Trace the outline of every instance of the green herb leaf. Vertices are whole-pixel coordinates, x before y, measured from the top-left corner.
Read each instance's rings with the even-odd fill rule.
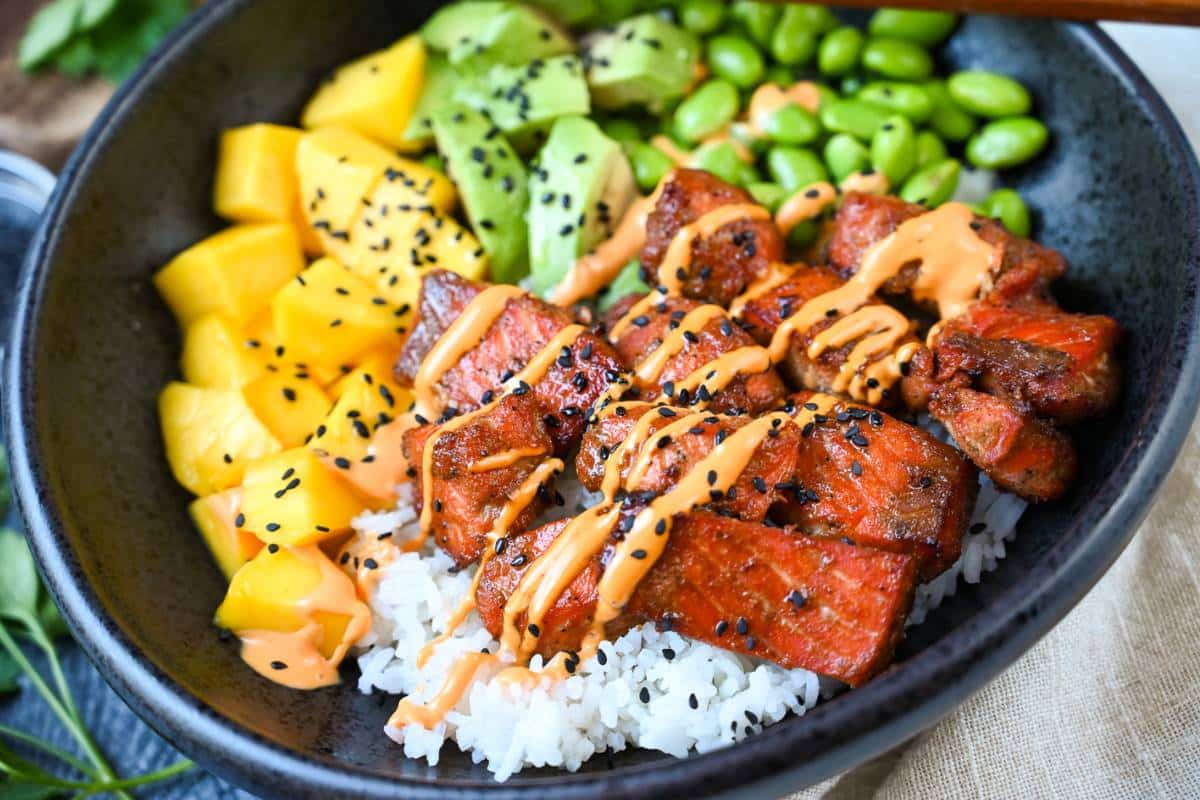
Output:
[[[17,679],[22,672],[19,666],[5,651],[0,651],[0,695],[11,693],[20,689],[20,685]]]
[[[18,62],[21,69],[27,71],[34,70],[48,61],[58,49],[62,47],[76,30],[82,13],[82,0],[56,0],[43,8],[33,17],[27,30],[19,45],[18,54]]]
[[[10,529],[0,529],[0,616],[36,616],[38,603],[39,581],[31,552],[21,535]]]
[[[55,639],[69,636],[69,630],[55,603],[48,593],[43,589],[38,603],[37,616],[40,623],[49,638]]]
[[[118,5],[117,0],[82,0],[82,9],[79,24],[79,30],[90,30],[106,20],[114,11]]]
[[[62,790],[53,786],[17,781],[11,781],[0,784],[0,795],[7,800],[45,800],[62,794]]]
[[[95,68],[112,81],[119,82],[128,77],[165,36],[185,18],[189,11],[189,0],[125,0],[108,20],[94,31],[92,43],[96,53]]]

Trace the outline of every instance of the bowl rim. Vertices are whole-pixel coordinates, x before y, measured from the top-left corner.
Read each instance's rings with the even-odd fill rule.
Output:
[[[887,672],[853,693],[854,701],[818,706],[805,714],[805,726],[777,726],[733,746],[702,755],[625,766],[613,771],[540,776],[504,784],[488,780],[383,776],[350,764],[322,763],[271,742],[210,709],[146,658],[104,610],[67,541],[62,517],[51,505],[46,471],[35,429],[37,402],[33,371],[47,278],[62,231],[63,220],[96,161],[165,72],[187,57],[193,44],[255,0],[215,0],[202,6],[151,55],[103,109],[65,166],[26,255],[4,371],[4,413],[14,485],[40,571],[77,640],[111,686],[152,727],[201,765],[239,785],[286,796],[339,796],[436,798],[485,792],[494,797],[527,798],[544,794],[551,785],[561,798],[660,793],[675,795],[703,788],[741,794],[783,793],[825,779],[900,743],[945,716],[1029,648],[1080,600],[1128,544],[1186,439],[1200,396],[1185,389],[1200,384],[1200,314],[1194,292],[1184,293],[1170,344],[1183,357],[1166,362],[1154,376],[1153,389],[1170,398],[1147,406],[1137,424],[1148,433],[1123,453],[1120,484],[1110,475],[1063,533],[1079,541],[1054,564],[1039,564],[993,603],[992,613],[978,615],[898,669]],[[1178,122],[1143,74],[1105,33],[1093,24],[1061,23],[1137,96],[1165,139],[1168,153],[1179,169],[1185,219],[1200,230],[1200,166]],[[820,742],[813,757],[791,766],[787,757],[801,739]],[[1185,267],[1200,273],[1200,241],[1196,242]],[[861,709],[882,707],[886,700],[893,710],[864,721]]]

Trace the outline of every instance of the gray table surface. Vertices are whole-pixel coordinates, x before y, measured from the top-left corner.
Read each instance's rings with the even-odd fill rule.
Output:
[[[111,690],[76,646],[64,644],[66,670],[89,726],[121,775],[133,775],[166,766],[180,757],[173,747],[143,724]],[[1200,31],[1172,27],[1125,24],[1105,24],[1105,28],[1148,75],[1178,116],[1194,145],[1200,149],[1200,72]],[[0,723],[16,727],[71,750],[72,742],[31,689],[0,702]],[[182,778],[144,792],[138,796],[177,800],[252,800],[252,796],[211,775],[197,770]]]

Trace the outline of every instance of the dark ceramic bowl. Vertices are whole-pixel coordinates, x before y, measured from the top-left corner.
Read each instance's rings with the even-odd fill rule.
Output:
[[[1030,85],[1055,137],[1049,153],[1013,179],[1040,214],[1040,238],[1067,253],[1075,268],[1061,294],[1072,307],[1113,314],[1127,332],[1125,400],[1114,417],[1080,432],[1082,475],[1069,498],[1027,512],[1007,559],[977,587],[966,587],[911,635],[892,670],[864,686],[729,749],[681,760],[641,751],[596,758],[582,772],[528,771],[501,785],[449,746],[437,768],[405,758],[380,732],[391,703],[356,693],[352,677],[340,688],[305,694],[274,686],[247,670],[210,622],[224,585],[184,513],[188,498],[167,473],[155,412],[155,394],[175,374],[180,342],[174,323],[147,280],[173,253],[219,228],[209,206],[215,144],[221,128],[259,120],[294,121],[306,96],[332,66],[411,32],[435,4],[347,0],[210,0],[110,103],[67,166],[28,257],[7,369],[5,408],[17,489],[43,574],[83,646],[121,695],[164,736],[216,773],[259,793],[284,797],[448,797],[483,791],[502,797],[593,797],[690,795],[756,783],[751,791],[783,793],[853,766],[935,722],[1026,650],[1075,604],[1121,552],[1174,460],[1195,411],[1200,361],[1195,282],[1200,271],[1200,173],[1175,120],[1131,63],[1094,27],[982,18],[968,20],[943,55],[947,64],[996,68]]]

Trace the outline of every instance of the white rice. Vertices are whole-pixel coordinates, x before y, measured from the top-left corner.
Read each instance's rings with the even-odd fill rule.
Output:
[[[657,629],[650,622],[600,646],[607,663],[594,658],[567,679],[532,688],[495,680],[482,672],[451,713],[431,731],[415,724],[385,732],[403,747],[405,755],[436,765],[445,742],[451,741],[503,781],[526,766],[576,770],[593,755],[636,747],[659,750],[677,757],[727,746],[791,714],[803,714],[839,685],[804,669],[788,670]],[[418,553],[402,554],[384,568],[371,599],[373,628],[361,644],[359,690],[411,695],[417,702],[435,693],[452,663],[463,653],[500,649],[475,611],[420,669],[416,659],[424,644],[445,629],[447,618],[470,588],[473,569],[455,572],[450,557],[430,545]],[[984,477],[961,558],[942,575],[919,587],[908,625],[917,624],[956,589],[959,577],[974,584],[1000,561],[1026,503],[999,491]],[[417,534],[417,519],[407,493],[393,512],[361,514],[353,523],[360,535],[373,537],[391,531],[398,542]],[[574,482],[560,480],[569,511],[595,501]],[[540,670],[540,656],[530,666]]]

